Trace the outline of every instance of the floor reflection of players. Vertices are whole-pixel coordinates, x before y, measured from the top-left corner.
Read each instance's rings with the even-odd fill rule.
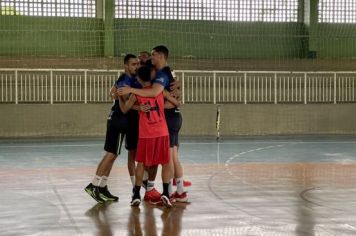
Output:
[[[134,207],[132,207],[131,210],[129,219],[128,224],[128,235],[131,236],[141,236],[143,235],[140,223],[140,208]]]
[[[93,220],[98,231],[97,235],[101,235],[110,236],[114,235],[112,232],[110,224],[110,219],[107,217],[106,212],[111,202],[110,202],[103,203],[98,203],[88,210],[86,211],[85,215],[89,217]]]
[[[164,208],[161,216],[163,224],[162,236],[179,236],[181,232],[182,218],[184,211],[186,207],[186,204],[177,204],[171,209]]]
[[[144,221],[145,219],[144,225],[145,235],[150,235],[155,236],[157,235],[156,220],[155,222],[154,209],[156,207],[149,205],[151,204],[145,204],[144,213]]]
[[[156,236],[159,234],[157,233],[156,220],[154,214],[154,210],[162,210],[161,218],[163,223],[162,236],[176,236],[180,235],[181,230],[182,220],[183,213],[186,207],[186,204],[176,204],[173,208],[157,207],[148,204],[144,204],[144,225],[142,231],[140,220],[140,209],[135,207],[131,208],[130,218],[128,224],[128,231],[130,236],[134,236],[139,235],[137,236],[148,235]]]

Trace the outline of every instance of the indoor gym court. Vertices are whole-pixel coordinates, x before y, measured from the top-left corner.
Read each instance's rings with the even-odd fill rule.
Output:
[[[34,140],[5,140],[0,144],[1,170],[1,184],[2,188],[0,212],[1,235],[245,235],[354,235],[356,231],[355,174],[356,164],[355,137],[298,137],[248,137],[220,141],[199,139],[184,139],[181,144],[180,156],[185,169],[186,179],[192,181],[192,186],[188,188],[189,203],[176,203],[172,209],[143,203],[138,207],[130,207],[131,186],[126,167],[126,150],[119,158],[113,170],[109,183],[113,194],[119,194],[119,202],[98,204],[83,190],[93,175],[98,159],[102,153],[102,139]],[[162,189],[161,180],[156,180],[157,189]]]

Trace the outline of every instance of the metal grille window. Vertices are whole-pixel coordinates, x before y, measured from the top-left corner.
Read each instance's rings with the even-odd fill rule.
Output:
[[[318,7],[319,13],[319,17],[318,22],[321,23],[356,23],[356,5],[355,0],[345,0],[341,1],[329,0],[320,0],[319,3]]]
[[[36,16],[45,16],[68,17],[85,17],[92,18],[96,17],[95,6],[96,0],[45,0],[47,1],[39,0],[2,0],[0,3],[0,15],[13,15]]]
[[[115,18],[162,19],[187,20],[206,20],[225,21],[260,22],[297,22],[298,18],[298,0],[211,0],[129,0],[115,0]]]

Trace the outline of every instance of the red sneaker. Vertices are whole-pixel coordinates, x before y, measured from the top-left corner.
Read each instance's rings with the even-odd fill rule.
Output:
[[[183,186],[185,187],[189,187],[193,184],[189,181],[183,180]],[[173,185],[176,186],[176,181],[177,180],[173,179]]]
[[[187,192],[184,192],[180,194],[177,192],[176,191],[173,195],[175,200],[178,202],[187,202],[188,200]]]
[[[156,202],[160,201],[161,197],[161,195],[154,187],[152,190],[148,191],[147,190],[144,196],[144,201],[151,202]]]
[[[165,205],[163,201],[162,202],[162,198],[163,194],[157,199],[157,198],[148,202],[151,204],[161,206]],[[176,201],[176,199],[174,197],[174,193],[170,196],[169,200],[171,203],[175,203]]]

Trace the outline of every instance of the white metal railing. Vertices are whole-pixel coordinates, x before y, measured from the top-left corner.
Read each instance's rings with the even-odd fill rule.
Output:
[[[282,103],[337,103],[356,102],[355,97],[355,88],[356,72],[345,71],[337,72],[329,72],[325,71],[315,72],[266,71],[177,71],[176,73],[182,82],[183,86],[183,94],[184,102],[191,103],[198,103],[202,102],[209,103],[275,103],[273,104]]]
[[[182,97],[183,103],[271,103],[335,103],[355,103],[355,88],[356,72],[300,72],[278,71],[199,71],[179,70],[175,72],[182,85]],[[0,69],[0,103],[87,103],[110,102],[109,90],[122,71],[118,70],[52,69]]]

